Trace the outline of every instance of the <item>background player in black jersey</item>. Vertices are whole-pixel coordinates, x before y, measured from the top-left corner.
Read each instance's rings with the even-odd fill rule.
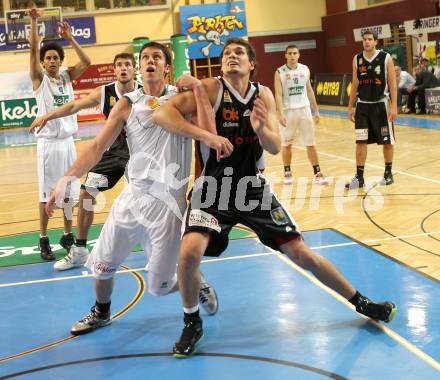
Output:
[[[311,271],[320,281],[340,294],[355,305],[357,311],[372,318],[389,322],[397,311],[395,305],[389,302],[378,304],[361,295],[336,269],[328,260],[318,255],[306,246],[298,227],[293,219],[271,191],[270,186],[258,170],[257,163],[263,149],[276,155],[280,150],[275,101],[272,92],[266,87],[251,83],[250,79],[256,67],[256,57],[254,49],[247,41],[239,38],[232,38],[226,42],[222,54],[222,77],[205,79],[203,83],[215,112],[217,133],[229,139],[234,147],[232,155],[219,160],[216,153],[201,144],[202,170],[201,180],[196,181],[186,215],[184,235],[182,239],[178,270],[179,286],[183,302],[184,316],[184,328],[180,338],[173,348],[174,357],[187,357],[193,353],[196,345],[203,337],[202,321],[199,315],[198,298],[199,266],[203,255],[218,256],[227,248],[229,231],[236,223],[242,223],[254,230],[262,242],[272,248],[287,254],[290,259],[301,267]],[[154,120],[169,129],[184,130],[186,123],[182,115],[196,110],[194,96],[189,93],[176,96],[155,112]]]
[[[93,204],[99,192],[113,188],[123,175],[129,158],[129,153],[124,130],[116,139],[109,149],[105,152],[101,160],[88,172],[85,182],[81,187],[77,220],[77,234],[74,244],[69,247],[68,255],[55,263],[54,268],[58,270],[65,270],[84,265],[88,255],[88,251],[86,247],[88,232],[94,217]],[[121,96],[141,87],[135,80],[135,59],[133,55],[128,53],[119,53],[114,58],[114,71],[117,81],[96,88],[87,96],[68,103],[61,107],[36,119],[31,126],[31,129],[40,130],[46,125],[47,121],[76,113],[82,109],[99,105],[103,114],[108,118],[111,110]]]
[[[385,164],[384,176],[380,183],[382,185],[390,185],[394,182],[392,172],[392,165],[395,139],[393,122],[397,116],[397,90],[395,70],[392,59],[388,53],[376,49],[377,43],[377,34],[373,31],[368,30],[363,32],[363,51],[355,56],[353,60],[353,72],[352,85],[348,108],[348,118],[355,123],[356,139],[356,174],[350,183],[345,184],[347,189],[352,189],[364,187],[364,170],[367,154],[367,144],[376,143],[383,146],[383,152]],[[356,98],[357,100],[356,110],[353,109]],[[388,94],[392,97],[389,100]]]

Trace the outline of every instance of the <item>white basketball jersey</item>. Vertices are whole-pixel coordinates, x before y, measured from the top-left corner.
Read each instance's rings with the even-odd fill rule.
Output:
[[[146,95],[141,88],[123,96],[132,103],[132,110],[125,127],[130,155],[128,166],[129,182],[137,187],[141,187],[154,196],[156,192],[160,198],[162,191],[169,193],[175,198],[184,199],[186,194],[187,184],[190,173],[192,154],[192,139],[174,134],[169,132],[153,122],[152,115],[155,109],[177,94],[177,87],[167,85],[163,95],[159,97]]]
[[[307,106],[311,106],[307,94],[307,81],[309,80],[310,74],[308,67],[305,65],[298,63],[296,69],[292,69],[286,64],[277,69],[282,84],[283,100],[283,109],[292,109],[301,108]]]
[[[34,92],[38,108],[38,112],[37,116],[41,116],[69,102],[74,100],[74,95],[70,77],[67,70],[60,70],[60,78],[56,79],[44,74],[42,81],[38,89]],[[48,121],[46,125],[36,136],[38,138],[56,138],[61,139],[69,137],[76,133],[78,129],[76,114]]]

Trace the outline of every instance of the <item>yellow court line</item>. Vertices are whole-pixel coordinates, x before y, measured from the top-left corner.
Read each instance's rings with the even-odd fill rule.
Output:
[[[397,333],[383,324],[377,322],[360,314],[358,315],[372,323],[399,344],[403,346],[412,353],[416,355],[420,359],[440,372],[440,362],[439,362],[421,350]],[[276,251],[268,247],[279,259],[283,261],[323,290],[335,298],[353,311],[353,306],[343,297],[323,284],[313,275],[309,273],[291,261],[287,256]]]
[[[129,311],[133,306],[137,304],[142,297],[145,292],[146,286],[145,280],[140,274],[130,271],[129,268],[124,266],[129,272],[133,274],[137,281],[138,287],[136,294],[128,304],[118,312],[112,316],[112,321],[117,319]],[[75,336],[71,335],[71,336],[40,346],[36,347],[32,349],[2,358],[0,358],[0,363],[8,361],[17,358],[23,357],[30,354],[54,347],[61,344],[74,339],[79,338],[79,336]]]

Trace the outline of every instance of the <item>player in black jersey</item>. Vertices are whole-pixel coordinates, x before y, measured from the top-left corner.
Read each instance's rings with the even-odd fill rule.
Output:
[[[256,67],[256,58],[254,48],[245,39],[233,38],[226,42],[222,54],[222,77],[202,80],[214,109],[217,133],[231,140],[234,149],[231,155],[223,159],[214,152],[201,144],[200,149],[202,160],[202,174],[195,184],[186,214],[185,231],[182,239],[178,270],[179,284],[184,308],[184,326],[182,334],[173,349],[174,357],[186,357],[192,354],[203,336],[202,321],[199,316],[198,299],[199,266],[203,255],[219,256],[228,246],[228,233],[235,224],[242,223],[255,231],[262,242],[272,248],[287,254],[292,261],[315,274],[318,279],[354,304],[357,311],[377,320],[390,321],[396,312],[396,306],[389,302],[375,303],[360,294],[336,269],[328,260],[318,255],[305,245],[300,231],[294,220],[272,192],[269,184],[256,167],[263,149],[275,155],[280,151],[280,138],[278,134],[275,102],[272,92],[266,87],[249,81]],[[195,111],[195,103],[193,94],[183,94],[175,97],[155,112],[154,119],[162,125],[180,132],[185,129],[185,121],[181,115]]]
[[[88,232],[94,217],[93,204],[98,193],[113,188],[123,175],[129,158],[129,153],[124,130],[116,139],[109,149],[105,152],[101,160],[88,172],[85,182],[81,187],[79,202],[79,208],[77,220],[77,235],[74,243],[73,235],[67,256],[55,263],[54,268],[58,270],[65,270],[84,265],[88,255],[88,251],[86,247]],[[116,55],[113,62],[116,81],[96,88],[86,97],[71,102],[35,120],[32,126],[38,131],[42,129],[47,121],[76,113],[82,109],[99,105],[103,114],[108,118],[111,110],[121,96],[142,87],[135,80],[135,60],[133,55],[128,53],[121,53]]]
[[[356,139],[356,163],[357,167],[356,174],[350,183],[345,184],[347,189],[352,189],[364,187],[364,170],[367,154],[367,144],[376,143],[383,146],[383,152],[385,164],[384,176],[380,183],[382,185],[390,185],[394,182],[392,172],[392,164],[395,140],[393,122],[397,116],[397,88],[395,71],[393,61],[388,53],[377,50],[377,34],[373,31],[367,30],[362,33],[364,51],[355,56],[353,62],[353,73],[352,84],[348,108],[348,118],[355,123]],[[356,111],[353,107],[357,97]]]

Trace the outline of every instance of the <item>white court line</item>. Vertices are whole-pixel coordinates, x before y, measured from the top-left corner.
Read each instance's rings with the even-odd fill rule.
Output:
[[[81,279],[86,278],[92,277],[94,276],[86,271],[83,271],[81,275],[76,275],[61,277],[45,279],[25,281],[12,283],[8,283],[0,284],[0,288],[4,287],[8,287],[26,285],[34,284],[55,282],[67,280]],[[202,263],[216,262],[221,261],[226,261],[253,258],[263,256],[273,255],[273,252],[265,252],[267,253],[250,254],[246,255],[222,258],[215,259],[203,260]],[[127,270],[120,270],[114,273],[118,274],[134,272],[139,272],[145,270],[145,266],[141,267]]]
[[[424,177],[393,169],[393,173],[397,173],[406,176],[438,184],[440,184],[440,180],[436,180],[431,178]],[[357,162],[355,160],[347,158],[346,157],[333,154],[327,153],[320,151],[318,151],[318,154],[330,157],[337,158],[341,160],[348,161],[353,163]],[[373,164],[366,163],[365,166],[373,167],[374,168],[383,169],[383,166],[381,166]],[[292,146],[296,149],[301,150],[305,150],[307,149],[299,146]]]
[[[418,348],[406,339],[394,331],[383,324],[370,319],[368,317],[358,314],[358,315],[372,323],[378,328],[395,341],[404,347],[423,361],[440,372],[440,362],[439,362]],[[294,263],[285,255],[275,251],[273,252],[277,257],[309,280],[317,286],[335,298],[353,311],[353,306],[350,302],[340,295],[320,282],[315,276],[309,273]]]
[[[365,244],[383,241],[398,240],[396,239],[410,238],[423,237],[423,236],[440,234],[440,230],[439,231],[431,232],[407,235],[402,235],[394,237],[366,240],[358,242],[354,241],[352,242],[331,244],[312,247],[310,248],[315,250],[339,247],[355,245],[361,243]],[[93,277],[87,271],[83,271],[81,275],[60,277],[47,279],[33,280],[20,282],[0,284],[0,288],[4,287],[26,285],[32,284],[53,282],[83,278]],[[273,252],[263,252],[265,253],[247,254],[237,256],[202,260],[202,263],[206,263],[246,259],[264,256],[273,255]],[[144,270],[144,266],[140,268],[138,268],[127,270],[120,270],[116,272],[117,274],[131,272],[136,272]]]

